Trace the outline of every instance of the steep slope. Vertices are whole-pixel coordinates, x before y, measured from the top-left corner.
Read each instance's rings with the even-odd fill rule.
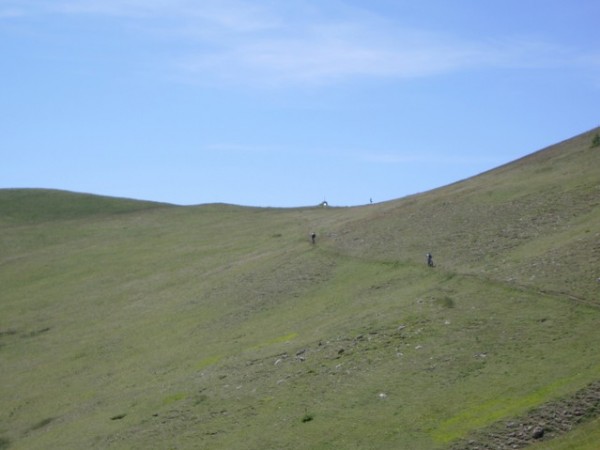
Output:
[[[587,245],[595,246],[598,229],[598,149],[589,149],[592,132],[464,182],[398,201],[358,208],[259,209],[217,205],[173,207],[88,197],[97,207],[76,208],[70,201],[37,218],[11,201],[0,203],[0,215],[13,217],[0,223],[0,448],[205,449],[444,449],[484,429],[579,391],[600,378],[597,285],[588,280],[598,253],[574,254]],[[57,192],[9,191],[20,204],[51,204]],[[424,255],[432,251],[438,267],[427,268]],[[318,233],[316,246],[309,243],[312,230]],[[544,440],[556,434],[547,429]]]
[[[596,129],[474,178],[443,188],[394,202],[374,210],[371,215],[338,231],[334,239],[335,245],[354,255],[367,255],[371,258],[417,262],[423,261],[425,253],[432,252],[438,265],[448,270],[471,274],[509,283],[523,285],[542,291],[554,292],[591,302],[598,302],[598,269],[600,262],[600,148],[590,146],[600,129]]]

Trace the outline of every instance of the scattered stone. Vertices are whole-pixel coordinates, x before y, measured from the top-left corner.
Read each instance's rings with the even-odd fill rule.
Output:
[[[386,394],[382,392],[383,393],[379,393],[379,395],[378,395],[380,399],[385,399],[387,398],[387,394]]]
[[[540,439],[544,436],[544,432],[545,432],[544,428],[540,426],[536,426],[538,427],[533,428],[532,435],[533,439]]]
[[[301,351],[296,352],[296,359],[301,362],[305,361],[306,358],[305,357],[306,349],[299,350]]]

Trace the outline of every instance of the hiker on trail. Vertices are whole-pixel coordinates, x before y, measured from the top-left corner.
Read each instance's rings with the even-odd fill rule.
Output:
[[[432,254],[428,253],[427,254],[427,263],[429,267],[434,267],[433,259]]]
[[[311,233],[311,240],[312,244],[315,244],[316,242],[316,233],[312,232],[314,233]]]

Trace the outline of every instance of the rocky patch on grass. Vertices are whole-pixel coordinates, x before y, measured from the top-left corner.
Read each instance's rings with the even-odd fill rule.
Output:
[[[600,416],[600,380],[577,392],[572,396],[553,402],[548,403],[532,410],[525,416],[511,420],[498,422],[483,430],[478,431],[472,435],[451,445],[448,450],[509,450],[526,448],[533,443],[553,439],[572,430],[576,426],[594,418]]]

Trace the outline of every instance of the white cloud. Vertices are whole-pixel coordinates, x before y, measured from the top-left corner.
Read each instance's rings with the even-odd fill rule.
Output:
[[[364,10],[356,11],[340,2],[327,3],[329,10],[317,2],[289,0],[285,2],[236,0],[89,0],[85,1],[57,0],[51,3],[33,0],[7,1],[4,14],[16,14],[25,11],[41,13],[51,10],[54,14],[103,16],[136,22],[135,32],[161,33],[160,37],[177,46],[172,61],[164,62],[184,78],[202,83],[228,83],[257,85],[326,84],[354,77],[414,78],[474,68],[499,67],[538,67],[564,65],[576,58],[585,60],[568,49],[529,39],[508,39],[504,41],[472,42],[448,34],[423,30],[407,29],[400,24]]]
[[[272,27],[274,19],[268,10],[259,6],[260,2],[253,3],[239,0],[204,0],[200,2],[192,0],[89,0],[85,2],[69,0],[58,0],[53,8],[57,13],[74,14],[102,15],[132,19],[175,20],[173,31],[183,25],[207,26],[233,32],[247,32]]]
[[[457,41],[431,33],[411,31],[382,33],[379,29],[360,23],[295,23],[287,30],[272,34],[234,37],[221,36],[220,42],[227,41],[226,45],[219,45],[217,38],[213,42],[217,47],[216,51],[185,55],[179,62],[181,68],[197,76],[211,75],[222,81],[236,81],[265,84],[310,83],[315,84],[329,83],[349,77],[400,77],[405,78],[425,76],[476,66],[489,58],[489,51],[481,46]]]
[[[0,19],[15,18],[24,16],[26,14],[23,10],[16,8],[11,7],[9,8],[4,8],[0,9]]]

